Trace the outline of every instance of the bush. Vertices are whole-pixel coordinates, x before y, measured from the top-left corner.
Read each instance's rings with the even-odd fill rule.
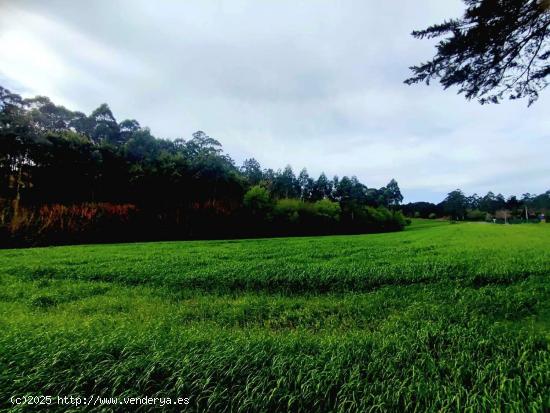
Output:
[[[272,211],[273,205],[268,190],[261,186],[257,185],[249,189],[244,196],[243,202],[244,206],[248,209],[255,215],[265,215]]]
[[[391,211],[384,207],[380,206],[376,208],[368,206],[356,206],[351,209],[346,217],[345,227],[344,231],[354,233],[392,231],[403,229],[407,224],[404,215],[399,211]]]
[[[87,203],[69,205],[55,204],[19,208],[16,214],[0,204],[0,247],[34,245],[77,244],[81,243],[210,238],[217,237],[266,237],[286,235],[319,235],[392,231],[403,229],[409,223],[400,211],[392,211],[383,207],[375,208],[363,205],[348,204],[341,207],[340,203],[325,199],[312,203],[296,199],[281,199],[275,202],[266,188],[254,185],[243,197],[243,207],[232,211],[212,200],[170,211],[148,211],[131,204]]]
[[[337,222],[340,220],[341,208],[339,203],[331,201],[327,199],[323,199],[318,201],[313,204],[313,210],[316,216],[328,221]]]
[[[437,215],[436,214],[432,212],[432,214],[431,212],[428,216],[429,219],[436,219],[437,217]]]
[[[138,209],[132,204],[90,203],[67,205],[58,204],[44,205],[39,208],[21,208],[5,229],[15,246],[20,243],[35,245],[57,243],[73,243],[125,239],[135,225],[134,219]]]
[[[401,211],[393,211],[392,214],[392,220],[395,225],[400,228],[404,228],[406,226],[411,224],[411,220],[410,219],[406,219],[404,215]]]
[[[308,214],[312,214],[312,208],[311,204],[307,204],[297,199],[279,199],[275,205],[273,213],[275,218],[283,222],[287,223],[300,224],[300,217]]]
[[[324,199],[314,203],[304,202],[298,199],[281,199],[276,202],[273,211],[274,225],[272,232],[285,235],[294,234],[328,234],[338,232],[341,215],[341,209],[339,203]]]
[[[473,209],[475,210],[468,210],[466,214],[466,219],[472,221],[482,221],[486,219],[486,213],[477,209]]]

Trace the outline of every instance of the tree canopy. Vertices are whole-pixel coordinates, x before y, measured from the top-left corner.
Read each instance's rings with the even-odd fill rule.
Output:
[[[550,189],[540,195],[525,193],[519,198],[513,194],[506,199],[502,194],[496,194],[490,191],[482,197],[476,194],[466,196],[459,188],[447,194],[446,198],[438,204],[427,202],[415,202],[399,206],[405,215],[412,217],[427,218],[446,217],[456,220],[490,221],[501,216],[507,216],[518,222],[537,221],[542,214],[547,214],[550,209]]]
[[[224,150],[220,142],[203,131],[194,132],[190,138],[159,139],[133,118],[119,122],[107,104],[102,104],[89,115],[54,104],[49,98],[41,96],[26,100],[0,86],[0,231],[21,234],[22,228],[29,233],[45,233],[58,225],[60,229],[86,220],[82,217],[93,217],[124,212],[136,214],[140,222],[126,225],[142,235],[133,238],[147,238],[152,234],[161,237],[202,237],[272,235],[276,234],[357,232],[373,230],[399,229],[402,224],[397,209],[402,199],[397,182],[392,179],[386,188],[368,188],[355,177],[330,180],[323,172],[316,180],[304,167],[297,176],[290,165],[278,170],[263,169],[255,158],[246,159],[240,168]],[[367,208],[394,208],[390,215]]]
[[[10,240],[16,245],[32,242],[45,243],[148,239],[229,237],[372,232],[402,229],[405,222],[400,210],[411,216],[446,216],[456,219],[480,219],[502,215],[499,211],[507,211],[505,216],[514,219],[526,215],[531,219],[550,208],[550,192],[538,195],[525,194],[505,199],[503,195],[490,192],[481,197],[476,194],[467,197],[461,190],[452,191],[441,204],[421,203],[402,205],[403,196],[395,178],[380,188],[369,187],[355,176],[327,177],[324,172],[312,177],[304,167],[297,175],[290,165],[278,170],[263,168],[255,158],[246,159],[240,168],[224,150],[220,142],[203,131],[197,131],[189,138],[159,139],[133,118],[118,122],[108,105],[102,104],[89,115],[56,105],[46,97],[27,99],[0,87],[0,243]]]
[[[481,103],[498,103],[504,98],[514,99],[527,98],[530,106],[539,96],[539,92],[547,87],[550,74],[550,0],[464,0],[466,8],[463,18],[451,19],[423,30],[412,31],[412,35],[418,39],[443,37],[436,46],[436,54],[431,60],[412,67],[413,76],[404,81],[408,84],[423,82],[429,84],[431,80],[438,79],[445,89],[458,85],[459,91],[468,99],[476,98]]]

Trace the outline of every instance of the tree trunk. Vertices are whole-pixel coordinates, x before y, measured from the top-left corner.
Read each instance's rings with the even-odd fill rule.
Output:
[[[16,183],[16,195],[14,200],[13,201],[12,205],[13,211],[13,215],[12,222],[16,224],[17,226],[18,218],[19,220],[21,193],[22,183],[22,164],[21,164],[18,171]]]

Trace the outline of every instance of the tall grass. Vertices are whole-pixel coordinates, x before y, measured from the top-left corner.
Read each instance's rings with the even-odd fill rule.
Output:
[[[0,405],[10,409],[9,396],[22,394],[189,397],[188,411],[325,411],[348,412],[417,411],[545,411],[549,410],[550,364],[548,341],[550,335],[549,230],[544,226],[500,226],[481,224],[416,223],[404,233],[361,236],[196,242],[180,242],[44,248],[0,251]],[[66,411],[66,406],[50,406],[50,410]]]

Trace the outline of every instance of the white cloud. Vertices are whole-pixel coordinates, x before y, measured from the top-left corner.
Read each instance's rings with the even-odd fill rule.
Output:
[[[497,106],[481,106],[437,85],[408,87],[402,83],[409,73],[407,67],[431,57],[434,42],[414,40],[409,32],[460,14],[464,7],[460,0],[387,2],[371,1],[254,1],[210,2],[198,1],[157,3],[146,1],[43,2],[22,0],[3,3],[0,18],[0,83],[22,93],[47,95],[71,108],[88,111],[107,101],[119,119],[134,117],[160,137],[186,137],[199,128],[221,140],[227,150],[238,162],[253,155],[266,167],[278,168],[290,163],[297,171],[305,165],[314,176],[323,171],[330,175],[356,175],[369,186],[381,186],[395,176],[408,200],[437,199],[457,186],[468,192],[502,191],[506,194],[547,190],[550,119],[544,112],[549,96],[544,96],[529,110],[524,102],[507,102]]]

